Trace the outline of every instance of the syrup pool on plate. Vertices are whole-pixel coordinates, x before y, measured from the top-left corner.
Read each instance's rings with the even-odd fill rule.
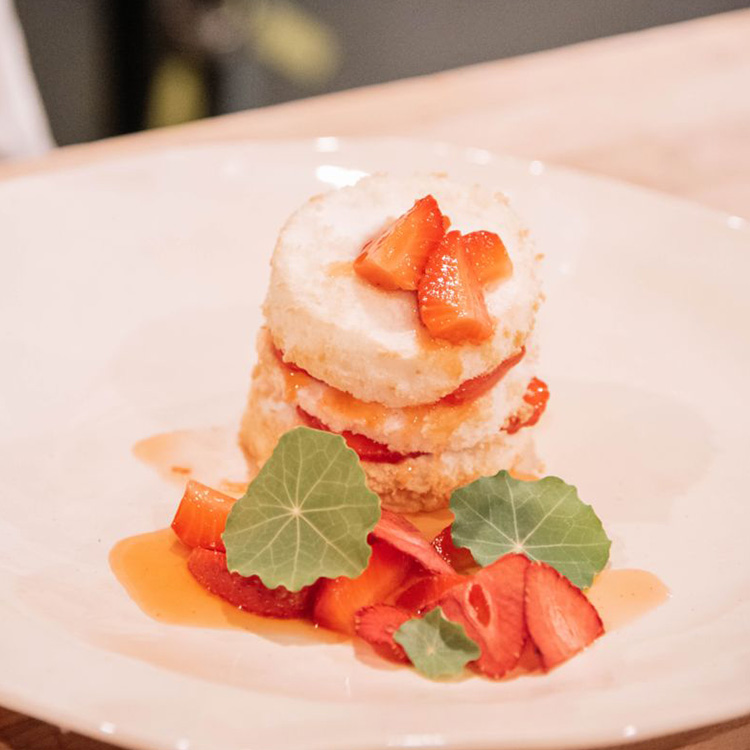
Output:
[[[244,612],[208,592],[194,580],[187,567],[188,549],[176,537],[171,529],[167,528],[123,539],[115,545],[110,554],[111,569],[131,598],[147,616],[162,623],[210,628],[236,628],[258,633],[296,633],[331,642],[342,641],[344,637],[316,627],[306,621],[268,619]],[[182,486],[191,476],[237,496],[244,491],[244,462],[235,441],[233,429],[212,428],[205,430],[186,430],[162,434],[139,441],[134,450],[135,456]],[[668,589],[658,577],[647,571],[635,569],[606,569],[599,574],[586,594],[598,610],[607,632],[620,627],[646,614],[668,600]],[[427,538],[432,538],[452,521],[451,511],[445,509],[431,513],[409,514],[409,518]],[[535,477],[517,476],[528,481]],[[179,499],[175,494],[175,509]]]

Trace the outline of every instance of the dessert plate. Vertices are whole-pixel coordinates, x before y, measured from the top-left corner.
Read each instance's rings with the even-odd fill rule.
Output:
[[[120,745],[175,750],[434,747],[512,750],[579,748],[633,741],[728,719],[750,712],[750,556],[746,553],[750,508],[746,495],[748,432],[750,232],[741,220],[633,187],[477,150],[403,140],[321,140],[288,143],[235,143],[154,154],[0,184],[0,312],[2,343],[0,451],[0,703]],[[179,430],[204,440],[202,478],[242,479],[230,434],[243,409],[270,252],[283,218],[307,197],[374,171],[445,171],[459,179],[483,182],[509,193],[546,255],[545,281],[548,300],[541,316],[542,373],[552,389],[551,407],[538,429],[539,449],[551,473],[562,475],[596,508],[614,541],[612,567],[647,569],[672,591],[668,602],[604,637],[587,652],[550,674],[495,683],[476,678],[439,684],[379,661],[349,642],[317,642],[288,630],[251,632],[160,624],[143,614],[109,570],[108,553],[119,539],[168,525],[181,489],[143,460],[150,437]]]

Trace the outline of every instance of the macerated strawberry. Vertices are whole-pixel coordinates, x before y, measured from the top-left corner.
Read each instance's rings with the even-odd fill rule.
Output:
[[[476,231],[463,236],[462,241],[467,254],[480,284],[486,285],[512,276],[513,267],[505,246],[499,236],[495,233],[487,231]]]
[[[543,668],[541,656],[532,639],[528,637],[521,653],[517,667],[527,672],[539,671]]]
[[[530,636],[540,653],[543,666],[547,671],[565,661],[583,649],[604,633],[603,624],[596,610],[580,589],[549,565],[542,563],[529,564],[526,574],[525,608],[527,625]]]
[[[182,542],[192,548],[199,547],[223,551],[224,545],[221,537],[226,525],[226,521],[235,499],[196,481],[189,480],[171,526],[175,533]]]
[[[369,282],[386,290],[416,290],[423,273],[428,256],[439,242],[445,233],[444,220],[437,203],[430,194],[416,201],[411,209],[397,219],[380,235],[366,244],[361,253],[354,262],[354,268],[357,274]]]
[[[490,678],[500,678],[518,664],[527,636],[524,618],[524,596],[525,574],[530,561],[520,554],[506,555],[469,578],[466,583],[449,589],[436,603],[442,608],[447,618],[464,625],[467,635],[480,646],[482,656],[471,665]]]
[[[488,372],[463,382],[459,387],[442,398],[440,402],[452,405],[456,405],[475,400],[494,387],[507,373],[513,367],[520,362],[525,353],[525,346],[518,353],[506,359],[493,369]]]
[[[535,377],[529,383],[526,392],[522,398],[526,406],[522,406],[518,413],[510,417],[503,429],[509,434],[514,434],[523,427],[532,426],[536,424],[545,410],[550,396],[548,387],[546,383]]]
[[[449,563],[454,570],[458,571],[462,571],[477,565],[477,564],[468,548],[456,547],[452,539],[452,524],[445,528],[432,540],[431,545],[442,558]]]
[[[438,574],[452,574],[454,570],[436,551],[422,535],[418,528],[401,515],[383,508],[380,519],[372,532],[373,537],[390,544],[411,557],[428,572]]]
[[[481,286],[464,249],[460,233],[455,231],[445,235],[440,243],[429,256],[423,276],[418,287],[418,301],[420,318],[432,337],[448,340],[453,343],[480,342],[490,337],[493,332],[493,325],[486,306]]]
[[[355,451],[362,461],[369,461],[377,463],[387,463],[394,464],[402,462],[409,458],[425,455],[421,453],[413,453],[405,454],[392,451],[384,444],[372,440],[366,436],[348,431],[340,433],[350,448]],[[328,426],[312,415],[297,407],[298,414],[308,427],[328,432],[334,432]]]
[[[362,608],[356,612],[354,620],[356,634],[372,645],[376,652],[384,658],[401,663],[409,663],[409,660],[402,646],[396,643],[393,636],[403,623],[412,618],[412,614],[398,607],[385,604],[378,604]]]
[[[419,579],[399,595],[396,601],[397,606],[414,613],[419,613],[431,609],[444,593],[455,586],[463,584],[467,580],[465,576],[455,573],[449,574],[431,575]]]
[[[313,600],[314,586],[308,586],[297,592],[292,592],[282,587],[271,589],[265,587],[257,576],[245,577],[229,571],[227,567],[226,555],[222,552],[195,547],[188,558],[188,568],[193,576],[204,588],[242,610],[266,617],[286,619],[291,618],[302,618],[309,615]]]
[[[312,615],[314,622],[329,629],[353,635],[355,631],[354,614],[364,607],[385,602],[406,580],[413,573],[413,562],[410,557],[386,543],[375,541],[372,545],[372,553],[368,566],[362,574],[352,579],[344,577],[333,579],[323,579],[319,582]]]

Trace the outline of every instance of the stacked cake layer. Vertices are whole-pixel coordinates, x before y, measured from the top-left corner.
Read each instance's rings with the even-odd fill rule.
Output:
[[[502,468],[532,473],[536,468],[530,426],[539,417],[539,381],[535,380],[537,351],[531,334],[541,297],[537,272],[539,260],[526,231],[501,195],[434,176],[403,178],[376,176],[361,180],[356,186],[313,198],[292,216],[282,231],[273,255],[271,280],[265,310],[267,324],[258,335],[258,357],[240,439],[251,466],[257,468],[268,458],[281,434],[300,424],[341,433],[359,454],[371,487],[387,506],[401,510],[429,510],[445,506],[453,489],[478,477],[495,473]],[[434,197],[453,233],[492,232],[500,237],[512,265],[512,274],[483,288],[484,299],[493,329],[482,341],[455,342],[433,336],[423,324],[416,292],[382,289],[356,274],[353,263],[364,247],[426,195]]]

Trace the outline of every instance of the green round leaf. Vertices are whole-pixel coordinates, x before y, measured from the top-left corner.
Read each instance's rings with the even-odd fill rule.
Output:
[[[478,645],[466,635],[464,627],[445,618],[441,608],[437,607],[421,618],[414,618],[403,623],[393,636],[395,641],[402,646],[416,669],[430,680],[459,675],[467,663],[480,657],[481,651]]]
[[[291,591],[296,591],[322,577],[356,576],[364,571],[372,551],[366,540],[380,517],[379,497],[368,489],[364,472],[354,451],[350,450],[341,436],[304,427],[299,427],[283,435],[272,454],[246,492],[235,504],[229,516],[223,536],[229,570],[248,577],[256,574],[268,588],[283,586]]]
[[[507,471],[500,471],[497,475],[480,479],[454,491],[450,503],[455,519],[452,529],[453,542],[458,546],[468,548],[479,565],[486,566],[508,553],[522,553],[530,559],[548,563],[581,589],[590,586],[594,576],[607,564],[611,544],[596,513],[579,499],[576,488],[555,477],[547,477],[537,481],[527,482],[514,479]]]

